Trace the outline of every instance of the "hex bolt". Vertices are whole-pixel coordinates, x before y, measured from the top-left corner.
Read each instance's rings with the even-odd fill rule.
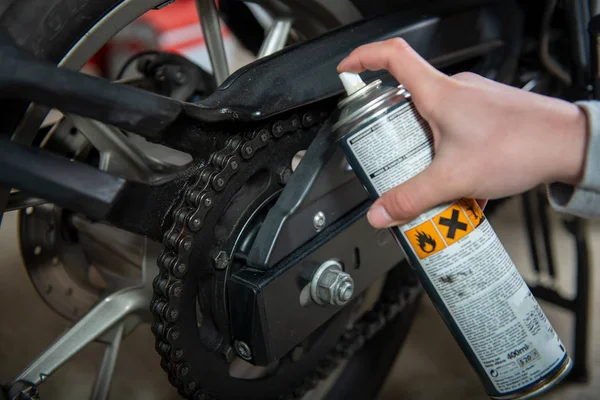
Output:
[[[325,225],[326,223],[326,219],[325,215],[322,211],[318,211],[314,216],[313,219],[313,223],[314,227],[317,231],[322,229]]]
[[[213,259],[213,264],[214,268],[218,270],[222,270],[228,267],[229,263],[229,258],[228,254],[224,251],[220,250]]]
[[[252,356],[252,355],[251,351],[249,347],[245,342],[241,341],[235,341],[234,346],[236,351],[241,358],[245,360],[251,360]]]
[[[316,304],[323,305],[327,304],[341,306],[349,302],[352,297],[354,288],[354,283],[352,277],[344,271],[341,263],[334,260],[328,260],[320,266],[314,274],[310,284],[311,297]]]
[[[292,172],[290,168],[285,167],[281,167],[278,172],[277,174],[278,182],[282,185],[286,185],[288,181],[292,174]]]

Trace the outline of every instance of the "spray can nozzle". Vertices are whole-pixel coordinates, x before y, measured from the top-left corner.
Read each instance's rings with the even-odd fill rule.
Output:
[[[347,72],[343,72],[339,74],[339,78],[341,81],[348,96],[349,96],[366,86],[366,85],[358,74],[354,73]]]

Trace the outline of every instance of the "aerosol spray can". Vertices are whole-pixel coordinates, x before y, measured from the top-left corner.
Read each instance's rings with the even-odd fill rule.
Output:
[[[534,396],[554,386],[570,371],[571,361],[561,341],[535,299],[476,202],[472,199],[462,199],[435,207],[408,224],[391,228],[391,233],[402,248],[426,291],[463,351],[483,382],[487,393],[494,399],[522,399]],[[366,86],[357,74],[342,73],[340,77],[348,94],[339,104],[339,120],[334,126],[334,131],[350,165],[365,188],[373,199],[421,172],[431,163],[434,153],[431,128],[417,111],[408,92],[402,87],[386,87],[378,80]]]

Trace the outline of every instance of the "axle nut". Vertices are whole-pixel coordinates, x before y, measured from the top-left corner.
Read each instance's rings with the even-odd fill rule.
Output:
[[[340,306],[344,305],[349,302],[352,297],[354,288],[354,283],[352,278],[349,274],[344,272],[340,262],[333,260],[329,260],[322,264],[313,275],[310,286],[311,297],[316,304],[323,305],[328,304]]]

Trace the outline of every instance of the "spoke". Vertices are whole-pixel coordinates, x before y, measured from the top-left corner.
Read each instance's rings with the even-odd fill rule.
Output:
[[[124,331],[124,323],[121,323],[115,328],[111,342],[107,345],[103,359],[92,391],[91,400],[107,400],[110,391],[110,387],[115,368],[117,358]]]
[[[262,45],[258,55],[258,58],[266,57],[284,48],[286,44],[292,24],[292,20],[288,18],[281,18],[275,20],[268,33]]]
[[[94,147],[104,155],[102,164],[100,169],[110,172],[124,173],[145,181],[151,181],[156,174],[154,166],[150,164],[150,160],[127,140],[124,134],[117,128],[94,120],[74,115],[68,115],[67,117],[80,132],[91,142]]]
[[[229,72],[227,62],[223,39],[221,32],[218,12],[214,0],[196,0],[197,8],[199,15],[204,37],[211,61],[213,73],[218,86],[229,76]]]
[[[160,250],[160,245],[144,238],[144,258],[142,262],[142,282],[137,286],[121,290],[107,297],[98,304],[24,370],[14,381],[21,380],[37,385],[44,381],[57,369],[88,344],[114,328],[124,324],[124,320],[131,321],[136,324],[142,321],[149,321],[149,306],[152,296],[152,279],[157,272],[156,260]],[[139,317],[128,319],[128,317],[134,315]],[[128,331],[133,329],[128,326]]]

